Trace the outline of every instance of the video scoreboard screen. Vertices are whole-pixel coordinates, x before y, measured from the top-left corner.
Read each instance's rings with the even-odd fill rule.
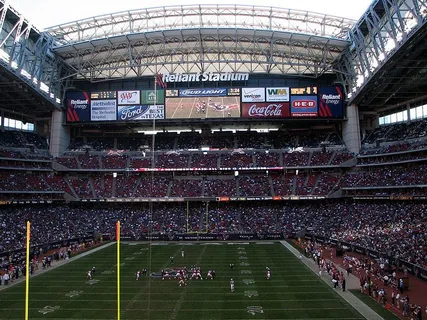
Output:
[[[116,122],[182,119],[190,119],[197,120],[221,118],[242,119],[314,119],[318,118],[343,119],[343,90],[341,86],[307,86],[305,87],[265,87],[225,88],[195,88],[156,90],[133,90],[85,92],[81,91],[67,92],[66,101],[66,119],[67,123],[80,122]]]

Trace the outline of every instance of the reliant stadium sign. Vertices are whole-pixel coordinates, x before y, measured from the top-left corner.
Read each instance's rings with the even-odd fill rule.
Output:
[[[183,82],[195,82],[218,81],[247,81],[249,78],[249,73],[216,73],[211,72],[207,73],[185,74],[182,73],[170,74],[162,74],[162,81],[166,83]]]

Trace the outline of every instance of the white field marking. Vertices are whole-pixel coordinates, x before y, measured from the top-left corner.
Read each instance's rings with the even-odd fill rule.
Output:
[[[188,118],[191,118],[191,116],[193,112],[194,107],[196,103],[196,99],[197,99],[195,96],[194,98],[190,112],[188,116]]]
[[[245,250],[245,247],[239,247],[236,249],[241,250]]]
[[[273,281],[272,283],[271,281],[272,285],[257,285],[258,288],[307,288],[311,288],[314,286],[310,285],[291,285],[287,286],[283,285],[273,285]],[[220,286],[216,285],[217,286],[203,286],[203,290],[211,289],[228,288],[230,287],[225,285],[224,286]],[[108,289],[109,288],[113,289],[117,287],[114,285],[101,285],[100,287]],[[64,286],[62,285],[49,285],[49,288],[64,288]],[[121,288],[126,289],[136,288],[134,287],[136,286],[121,286]],[[170,288],[164,288],[167,292],[169,295]],[[305,293],[305,291],[298,292],[292,291],[294,293]],[[323,293],[330,292],[325,290],[323,291],[318,291]],[[225,284],[227,283],[225,282],[221,282]],[[277,281],[278,283],[281,281]],[[214,282],[217,283],[217,281]],[[132,281],[127,281],[130,282]],[[33,289],[32,292],[33,294]],[[150,293],[153,294],[155,293]]]
[[[241,261],[240,266],[250,266],[250,264],[246,262],[242,262]]]
[[[128,257],[123,260],[130,261],[135,259],[135,257],[134,257]]]
[[[251,243],[247,242],[240,242],[232,243],[230,242],[226,244],[231,245],[248,245]]]
[[[125,266],[125,264],[127,263],[124,262],[120,263],[121,268],[123,266]],[[115,267],[117,267],[117,264],[112,265]]]
[[[238,254],[246,255],[246,251],[239,251]]]
[[[75,290],[71,291],[64,295],[71,298],[77,296],[78,296],[82,293],[84,292],[82,291],[77,291]],[[52,301],[56,301],[51,299],[50,299]]]
[[[184,243],[177,243],[177,245],[184,246],[193,246],[196,244],[192,243],[186,242]]]
[[[239,259],[242,260],[246,260],[249,259],[245,256],[240,256]]]
[[[269,308],[268,311],[294,311],[317,310],[350,310],[346,307],[311,307],[313,308],[307,307],[291,308],[285,307],[287,308]],[[133,308],[129,310],[136,311],[173,311],[166,306],[161,306],[158,308]],[[84,311],[116,311],[118,308],[85,308]],[[196,311],[202,311],[217,312],[219,308],[197,308]],[[2,308],[2,310],[15,311],[22,311],[22,308]],[[180,312],[193,312],[196,310],[193,308],[187,308],[189,309],[183,308],[185,309],[180,309]],[[61,310],[68,311],[76,311],[76,308],[61,308]],[[227,308],[226,311],[241,311],[241,309]],[[28,308],[31,310],[36,310],[39,308]]]
[[[204,243],[200,244],[201,246],[212,245],[224,245],[221,243]]]
[[[182,309],[181,308],[184,302],[186,294],[187,294],[187,288],[189,287],[184,287],[179,299],[176,303],[172,313],[170,317],[171,320],[175,320],[178,314]],[[196,265],[200,265],[202,258],[202,257],[208,247],[204,246],[196,262]]]
[[[141,255],[144,253],[140,252],[137,252],[133,253],[133,255]]]
[[[255,244],[260,245],[271,245],[275,244],[275,242],[271,242],[268,241],[264,242],[255,242]]]
[[[43,315],[54,312],[56,310],[60,308],[60,306],[45,306],[45,307],[39,310],[38,311],[38,312],[43,314]],[[31,309],[35,309],[33,308],[28,308]]]
[[[111,242],[104,245],[94,248],[90,250],[77,255],[76,256],[71,258],[72,259],[64,260],[57,262],[53,261],[51,267],[41,270],[38,271],[30,277],[31,279],[45,273],[49,271],[57,268],[63,265],[79,259],[93,253],[115,244],[115,242]],[[4,290],[20,283],[25,281],[25,277],[21,277],[20,279],[16,280],[8,285],[9,286],[0,286],[0,291]]]
[[[260,306],[248,306],[247,308],[247,312],[253,315],[255,315],[257,313],[263,314],[264,312],[262,307]]]
[[[241,274],[252,274],[252,271],[250,270],[241,270]]]
[[[98,283],[99,282],[101,281],[97,279],[94,279],[84,282],[90,285],[93,285]]]
[[[129,246],[133,246],[137,245],[137,243],[128,243]]]
[[[153,246],[162,246],[169,245],[169,243],[161,242],[154,242],[150,244]]]
[[[141,251],[146,251],[150,249],[146,247],[145,248],[141,248],[140,252]]]

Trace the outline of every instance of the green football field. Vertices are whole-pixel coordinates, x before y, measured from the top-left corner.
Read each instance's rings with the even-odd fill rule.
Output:
[[[182,244],[151,245],[143,244],[121,244],[121,319],[160,319],[164,320],[219,319],[364,319],[361,315],[342,299],[328,286],[306,267],[279,242],[249,242],[251,243]],[[117,319],[116,268],[116,245],[112,245],[31,279],[29,311],[29,319]],[[187,287],[179,287],[176,280],[165,280],[148,276],[135,280],[135,270],[146,268],[151,272],[158,272],[162,269],[185,266],[189,269],[191,265],[201,265],[204,278],[209,269],[216,269],[217,278],[213,280],[190,280]],[[25,285],[21,283],[0,292],[0,320],[24,319],[24,297]],[[86,273],[92,266],[96,266],[96,273],[92,282],[87,281]],[[229,283],[231,278],[235,279],[236,291],[232,294]],[[271,280],[266,279],[266,265],[271,269]],[[174,263],[170,265],[169,256],[174,256]],[[185,258],[180,257],[182,248],[185,252]],[[230,262],[235,265],[234,270],[229,267]]]

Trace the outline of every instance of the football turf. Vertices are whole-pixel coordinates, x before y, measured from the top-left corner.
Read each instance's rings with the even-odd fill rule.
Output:
[[[164,320],[195,319],[349,319],[364,319],[359,313],[343,300],[327,285],[306,267],[279,242],[250,243],[184,244],[149,245],[145,244],[121,244],[121,319],[160,319]],[[114,245],[71,262],[31,279],[30,286],[29,319],[117,319],[116,280],[116,246]],[[135,281],[135,271],[147,268],[149,274],[167,268],[185,266],[189,269],[191,265],[200,265],[205,278],[208,269],[216,269],[217,278],[213,280],[190,280],[187,287],[179,287],[176,280],[164,280],[147,276]],[[0,292],[0,320],[24,319],[24,297],[25,285],[21,283]],[[86,278],[87,270],[96,266],[95,281],[89,282]],[[235,281],[236,291],[231,293],[229,281],[232,277]],[[266,266],[271,269],[271,280],[266,279]],[[169,256],[174,256],[174,264],[170,263]],[[182,248],[185,252],[185,258],[180,257]],[[229,263],[234,263],[234,270],[230,269]]]

